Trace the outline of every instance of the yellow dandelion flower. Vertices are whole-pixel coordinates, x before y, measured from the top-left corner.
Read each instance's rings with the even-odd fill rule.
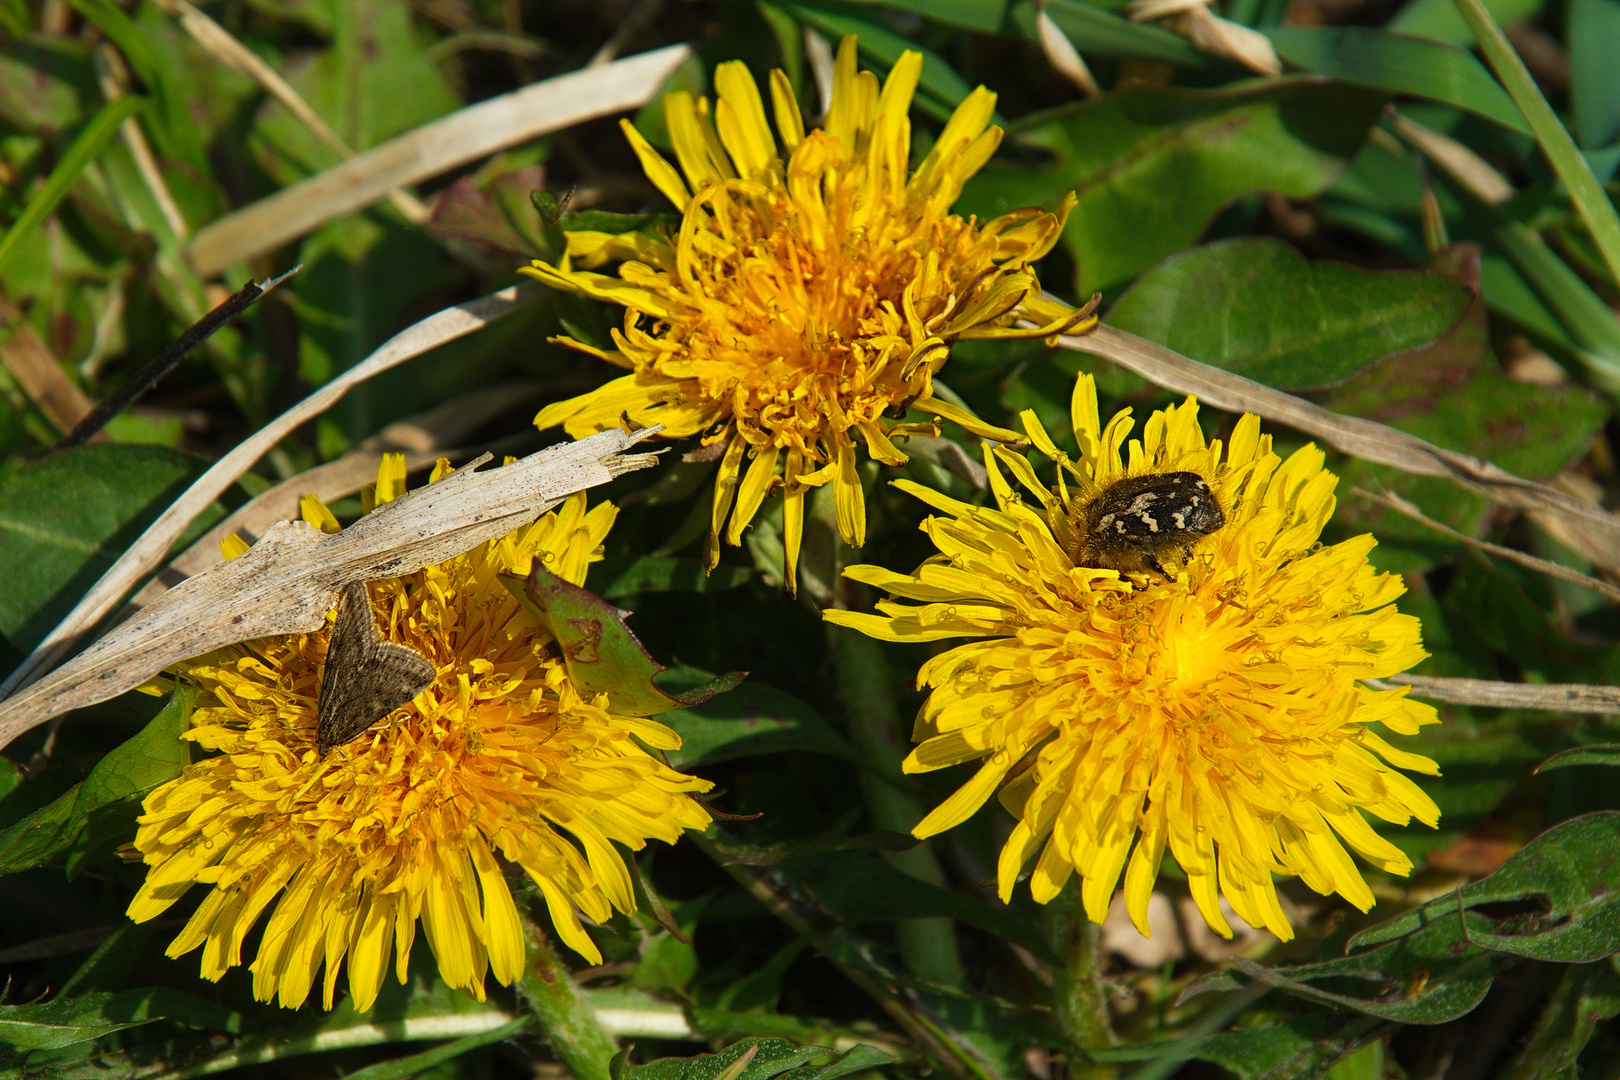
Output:
[[[1069,461],[1029,411],[1022,420],[1033,444],[1059,467],[1057,487],[1043,485],[1026,458],[1005,447],[985,448],[996,509],[968,505],[904,480],[895,482],[941,512],[921,526],[940,551],[908,576],[872,566],[851,566],[846,575],[918,603],[879,602],[879,615],[830,610],[827,619],[891,642],[980,638],[930,658],[917,677],[931,693],[918,716],[908,773],[982,760],[976,775],[916,826],[922,838],[966,821],[995,791],[1018,820],[1000,856],[997,881],[1004,900],[1035,853],[1030,890],[1039,903],[1051,901],[1077,869],[1089,918],[1102,922],[1122,873],[1129,915],[1145,935],[1149,896],[1167,846],[1185,872],[1193,898],[1212,929],[1230,937],[1220,897],[1245,921],[1288,940],[1293,934],[1275,893],[1273,874],[1294,874],[1320,894],[1338,893],[1364,911],[1375,901],[1346,847],[1391,873],[1410,873],[1411,860],[1371,828],[1363,812],[1392,823],[1438,822],[1437,805],[1397,768],[1437,774],[1434,761],[1389,745],[1374,725],[1407,735],[1438,719],[1432,707],[1362,682],[1399,673],[1424,658],[1418,619],[1395,611],[1401,579],[1374,571],[1365,558],[1376,542],[1368,534],[1323,548],[1317,538],[1334,510],[1336,480],[1313,445],[1280,460],[1253,414],[1242,416],[1225,447],[1202,437],[1194,399],[1154,414],[1121,457],[1132,423],[1128,408],[1101,427],[1093,381],[1081,376],[1071,410],[1081,459]],[[1164,491],[1171,482],[1214,496],[1219,511],[1159,551],[1171,567],[1087,565],[1085,555],[1109,548],[1084,530],[1123,527],[1095,510],[1102,499],[1146,529],[1165,524],[1164,503],[1116,498],[1116,492]]]
[[[865,506],[856,466],[856,439],[880,463],[905,464],[896,436],[935,432],[934,425],[895,423],[910,408],[955,422],[981,436],[1019,441],[1018,434],[988,426],[936,393],[935,378],[956,339],[1047,335],[1089,329],[1094,316],[1044,297],[1031,266],[1055,246],[1074,201],[1072,194],[1056,214],[1028,208],[982,223],[948,213],[964,184],[993,154],[1003,133],[991,123],[996,95],[981,87],[964,99],[921,164],[909,170],[911,100],[923,66],[920,53],[905,52],[881,87],[872,72],[857,72],[855,38],[843,40],[826,127],[805,133],[789,83],[780,70],[771,74],[770,95],[782,156],[758,88],[741,61],[718,65],[715,105],[682,92],[665,95],[665,117],[682,171],[677,172],[629,123],[620,124],[652,181],[683,214],[677,238],[572,231],[560,265],[537,262],[525,272],[549,285],[625,306],[625,322],[611,353],[565,338],[555,338],[631,371],[588,394],[548,406],[535,419],[541,429],[560,423],[575,437],[617,426],[624,415],[641,424],[663,423],[670,438],[698,435],[721,457],[705,556],[713,568],[721,535],[733,546],[775,487],[782,493],[788,587],[794,586],[806,490],[833,482],[840,533],[854,547],[865,540]],[[611,260],[622,260],[617,278],[588,271]],[[1038,324],[1032,331],[1013,328],[1019,318]]]
[[[617,512],[605,502],[587,513],[582,493],[537,521],[454,559],[405,577],[369,583],[371,606],[381,638],[417,648],[439,671],[432,685],[380,727],[322,758],[316,751],[316,716],[329,630],[254,641],[187,662],[177,672],[203,692],[186,737],[211,754],[147,796],[134,845],[150,869],[127,912],[138,923],[160,916],[195,883],[211,889],[167,951],[172,958],[202,946],[201,975],[216,981],[240,961],[244,937],[274,902],[252,968],[254,996],[296,1008],[306,999],[324,963],[323,1002],[331,1009],[339,969],[345,960],[354,1008],[371,1008],[392,955],[403,983],[418,918],[445,982],[481,1000],[486,972],[509,984],[524,972],[525,937],[500,859],[523,869],[543,893],[560,939],[595,964],[602,960],[574,909],[599,922],[635,907],[631,877],[614,843],[640,850],[650,837],[673,843],[686,828],[706,828],[710,814],[689,795],[712,785],[669,768],[642,747],[678,748],[680,738],[662,723],[609,713],[605,695],[587,699],[576,692],[551,640],[497,578],[497,573],[528,574],[532,559],[577,585]],[[386,459],[368,503],[383,504],[404,491],[403,458]],[[304,517],[317,526],[331,515],[311,500]]]

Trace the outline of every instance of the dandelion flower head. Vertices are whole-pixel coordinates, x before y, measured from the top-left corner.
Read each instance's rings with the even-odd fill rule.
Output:
[[[486,971],[508,985],[523,974],[526,950],[522,924],[500,860],[523,869],[540,889],[561,940],[595,964],[602,959],[575,910],[598,922],[635,908],[631,877],[614,843],[640,850],[650,837],[673,843],[685,829],[706,827],[710,815],[691,795],[712,785],[669,768],[643,748],[676,749],[681,740],[662,723],[610,713],[605,694],[588,700],[575,691],[556,646],[496,576],[528,574],[533,560],[576,585],[617,514],[611,503],[587,510],[583,493],[538,520],[449,561],[367,586],[380,637],[419,649],[439,670],[432,685],[382,725],[321,759],[314,726],[329,629],[244,643],[188,662],[175,672],[202,692],[185,737],[210,754],[146,797],[134,846],[150,869],[127,912],[138,923],[158,917],[196,883],[210,890],[167,951],[172,958],[202,947],[201,974],[215,982],[240,961],[244,940],[263,912],[272,908],[251,967],[255,997],[295,1008],[306,999],[324,963],[323,1002],[330,1010],[340,967],[346,959],[352,1005],[363,1013],[376,999],[391,956],[404,983],[418,919],[445,983],[483,1000]],[[386,502],[404,491],[404,458],[393,454],[380,469],[374,502]],[[306,498],[305,520],[330,532],[339,527],[327,507]]]
[[[922,70],[921,54],[905,52],[881,85],[871,72],[857,72],[855,39],[846,37],[838,55],[826,126],[806,133],[790,84],[779,70],[769,79],[774,135],[758,87],[742,62],[722,63],[716,71],[717,102],[675,91],[664,97],[664,113],[680,172],[627,123],[621,125],[651,180],[682,213],[678,236],[569,232],[566,257],[556,266],[539,261],[525,271],[549,285],[622,305],[626,314],[611,351],[556,337],[630,371],[593,392],[546,407],[535,420],[542,429],[560,423],[576,437],[631,421],[663,424],[669,438],[696,436],[720,458],[705,556],[712,569],[721,537],[734,546],[773,490],[781,489],[787,585],[793,588],[807,490],[832,482],[840,532],[855,547],[865,540],[865,506],[857,466],[857,444],[885,465],[906,463],[895,437],[936,432],[935,423],[901,423],[908,408],[955,422],[985,437],[1020,437],[988,426],[937,393],[935,379],[956,339],[1043,336],[1089,328],[1094,318],[1043,295],[1031,266],[1055,246],[1075,198],[1066,199],[1058,213],[1023,209],[983,223],[949,213],[964,184],[996,151],[1002,131],[991,124],[996,95],[981,87],[966,97],[915,170],[910,168],[910,104]],[[617,278],[590,270],[619,259]]]
[[[1092,379],[1080,377],[1071,407],[1080,460],[1062,454],[1031,411],[1021,418],[1033,444],[1058,469],[1055,488],[1042,482],[1026,458],[1006,447],[985,448],[995,508],[972,506],[904,480],[895,482],[940,512],[921,526],[939,551],[908,576],[873,566],[851,566],[845,574],[891,593],[874,615],[832,610],[826,618],[888,641],[976,640],[931,657],[917,677],[931,692],[920,712],[906,772],[923,772],[978,760],[977,774],[917,825],[917,836],[935,835],[968,819],[999,789],[1001,802],[1018,820],[999,857],[998,885],[1005,900],[1032,858],[1031,894],[1044,904],[1078,871],[1086,913],[1101,923],[1123,873],[1126,908],[1144,935],[1150,895],[1166,848],[1185,871],[1192,897],[1211,928],[1230,937],[1221,898],[1244,920],[1288,940],[1293,933],[1276,894],[1274,875],[1297,875],[1308,887],[1369,910],[1375,900],[1349,852],[1391,873],[1408,874],[1413,864],[1363,816],[1398,824],[1438,821],[1435,803],[1401,769],[1436,775],[1435,762],[1392,746],[1376,729],[1407,735],[1438,719],[1433,707],[1364,682],[1400,673],[1424,658],[1418,619],[1395,610],[1403,583],[1369,565],[1370,534],[1322,547],[1317,541],[1334,508],[1336,479],[1312,444],[1281,460],[1253,414],[1241,417],[1226,444],[1204,441],[1194,399],[1153,414],[1122,455],[1133,423],[1127,408],[1102,427]],[[1226,519],[1162,575],[1075,564],[1087,502],[1124,477],[1195,473],[1215,496]]]

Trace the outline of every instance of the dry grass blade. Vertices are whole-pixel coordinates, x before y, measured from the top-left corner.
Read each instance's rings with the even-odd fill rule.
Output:
[[[95,406],[82,389],[67,376],[45,343],[26,321],[23,312],[4,297],[0,297],[0,362],[26,396],[58,430],[64,433],[71,430]]]
[[[1375,493],[1358,487],[1351,489],[1353,493],[1390,508],[1450,538],[1556,578],[1573,583],[1602,595],[1611,601],[1620,602],[1620,589],[1601,580],[1570,568],[1517,550],[1474,538],[1428,517],[1416,505],[1393,493]]]
[[[367,206],[394,189],[427,179],[520,143],[595,118],[645,105],[691,52],[679,44],[540,82],[476,104],[403,134],[319,174],[236,211],[199,230],[187,252],[196,270],[207,278],[230,266],[274,250],[330,221]]]
[[[355,153],[275,70],[211,18],[185,0],[154,0],[158,7],[179,21],[183,29],[201,46],[223,62],[253,79],[328,147],[345,159],[356,157]],[[423,224],[430,218],[432,212],[419,199],[407,192],[396,189],[387,194],[395,207],[412,223]]]
[[[421,414],[392,424],[336,460],[314,467],[264,491],[226,517],[173,560],[130,601],[133,607],[142,607],[184,579],[224,561],[219,544],[234,533],[251,544],[276,522],[298,518],[301,498],[311,494],[325,503],[352,495],[374,481],[384,453],[403,453],[407,473],[423,468],[441,456],[454,458],[471,456],[471,452],[450,449],[493,418],[512,409],[532,403],[541,396],[541,384],[507,382],[444,403]]]
[[[1414,696],[1449,703],[1500,708],[1514,708],[1583,713],[1620,714],[1620,687],[1580,684],[1531,684],[1457,678],[1441,678],[1402,674],[1387,680],[1366,680],[1373,687],[1387,689],[1400,684],[1411,686]]]
[[[1620,541],[1620,518],[1553,487],[1522,479],[1488,462],[1436,446],[1400,430],[1362,418],[1338,415],[1287,393],[1185,357],[1165,347],[1102,324],[1088,335],[1060,337],[1062,346],[1096,355],[1119,365],[1168,390],[1196,395],[1201,402],[1231,412],[1252,412],[1265,419],[1298,429],[1349,455],[1416,474],[1445,477],[1466,488],[1522,510],[1555,514],[1611,542]]]
[[[174,662],[242,641],[274,635],[308,632],[320,627],[343,585],[403,575],[454,556],[534,519],[573,493],[656,463],[654,454],[623,455],[624,450],[662,429],[656,424],[632,434],[615,429],[572,443],[560,444],[503,467],[476,473],[488,454],[435,484],[394,499],[339,533],[326,534],[301,521],[278,523],[245,554],[184,581],[59,668],[0,705],[0,748],[34,726],[60,714],[102,701],[134,688]]]
[[[541,286],[522,284],[439,312],[397,334],[360,363],[346,371],[244,441],[213,465],[134,542],[65,618],[0,685],[0,695],[12,693],[62,657],[84,633],[106,616],[141,578],[155,569],[187,525],[289,432],[334,405],[351,387],[441,344],[462,337],[518,309],[541,291]]]

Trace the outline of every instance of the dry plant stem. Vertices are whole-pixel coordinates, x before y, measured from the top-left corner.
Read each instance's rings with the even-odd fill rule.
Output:
[[[120,136],[129,151],[144,182],[177,240],[183,242],[189,238],[189,227],[173,198],[156,160],[136,119],[132,117],[120,125]],[[94,54],[102,91],[108,102],[124,96],[130,81],[129,73],[121,57],[111,45],[103,43]]]
[[[243,442],[208,469],[175,503],[171,505],[113,565],[69,613],[0,686],[0,698],[14,693],[64,656],[84,633],[112,611],[138,580],[159,567],[170,548],[190,522],[287,434],[336,403],[350,388],[423,352],[472,332],[516,310],[539,294],[542,287],[523,283],[439,312],[402,331],[358,364],[344,372]]]
[[[394,188],[416,183],[499,151],[588,120],[640,107],[653,97],[669,75],[692,54],[687,46],[676,45],[539,82],[463,109],[397,137],[321,173],[220,218],[199,231],[187,251],[193,265],[201,276],[211,277],[227,267],[271,251],[310,232],[329,221],[364,208]]]
[[[1401,115],[1391,106],[1386,108],[1385,115],[1392,128],[1405,140],[1467,187],[1482,201],[1492,205],[1499,205],[1512,199],[1516,192],[1510,183],[1496,170],[1464,144]]]
[[[850,719],[849,733],[866,764],[859,776],[869,813],[876,828],[908,834],[925,813],[914,797],[900,785],[905,751],[897,712],[891,690],[895,680],[879,642],[849,629],[827,626],[840,696]],[[909,968],[918,975],[947,985],[962,986],[964,977],[952,919],[945,917],[900,920],[896,927],[900,950]],[[927,840],[908,850],[882,853],[885,861],[910,876],[939,887],[946,887],[945,877]]]
[[[95,407],[82,389],[68,377],[39,335],[25,322],[23,313],[7,299],[0,297],[0,361],[22,391],[54,427],[65,434]]]
[[[322,142],[344,159],[352,159],[356,154],[275,70],[211,18],[185,0],[154,0],[158,7],[179,21],[183,29],[200,45],[224,63],[246,75],[272,96]],[[414,195],[396,188],[388,193],[389,200],[409,222],[420,225],[431,217],[431,210]],[[179,233],[181,241],[187,237]]]
[[[173,663],[248,639],[318,630],[344,585],[406,575],[453,557],[532,520],[572,494],[656,463],[654,454],[623,455],[624,450],[663,429],[654,424],[631,435],[616,428],[573,443],[560,444],[500,468],[477,472],[487,454],[430,486],[401,495],[338,533],[326,534],[302,521],[277,523],[247,553],[182,582],[62,666],[0,704],[0,748],[31,727],[68,711],[102,701],[134,688]]]
[[[1500,708],[1513,708],[1612,715],[1620,713],[1620,687],[1583,684],[1531,684],[1457,678],[1445,678],[1400,674],[1386,680],[1365,680],[1370,687],[1385,689],[1402,684],[1411,686],[1413,695],[1417,697],[1456,704]]]
[[[1111,1046],[1117,1041],[1110,1023],[1106,988],[1102,974],[1106,957],[1103,951],[1101,927],[1091,922],[1083,909],[1078,881],[1072,880],[1047,906],[1044,914],[1049,942],[1064,963],[1053,971],[1052,1012],[1058,1027],[1074,1044],[1085,1050]],[[1075,1080],[1111,1080],[1117,1074],[1113,1066],[1083,1060],[1069,1060],[1068,1075]]]
[[[885,983],[866,969],[849,962],[840,954],[848,944],[834,942],[831,935],[814,926],[796,907],[793,901],[766,872],[730,862],[724,852],[707,836],[692,832],[686,836],[738,883],[792,930],[808,941],[847,978],[883,1008],[910,1038],[917,1049],[941,1066],[944,1071],[956,1080],[992,1080],[966,1047],[956,1045],[938,1027],[903,1000],[899,991]]]
[[[1509,560],[1552,577],[1578,585],[1597,593],[1614,602],[1620,602],[1620,589],[1592,576],[1581,573],[1571,568],[1523,552],[1471,537],[1426,516],[1416,505],[1393,493],[1374,493],[1358,487],[1351,489],[1353,493],[1390,508],[1444,535],[1478,549]]]
[[[1195,394],[1202,403],[1230,412],[1252,412],[1269,421],[1298,429],[1349,455],[1419,475],[1440,476],[1501,503],[1528,511],[1551,511],[1612,543],[1620,541],[1620,518],[1550,486],[1519,478],[1491,463],[1438,447],[1397,429],[1361,418],[1336,414],[1290,394],[1185,357],[1165,347],[1102,324],[1088,335],[1059,337],[1061,346],[1105,358],[1171,391]]]
[[[144,606],[180,581],[224,561],[219,545],[233,532],[251,544],[277,521],[298,518],[302,497],[310,494],[327,503],[356,493],[375,480],[384,453],[403,453],[408,474],[429,465],[442,455],[454,461],[471,455],[467,451],[448,449],[500,414],[535,401],[543,393],[540,384],[507,382],[463,396],[389,426],[337,459],[299,474],[261,493],[222,520],[173,560],[130,601],[134,607]]]
[[[602,1023],[569,972],[537,926],[526,918],[527,971],[518,988],[555,1052],[576,1080],[609,1080],[609,1064],[618,1050],[617,1043]]]

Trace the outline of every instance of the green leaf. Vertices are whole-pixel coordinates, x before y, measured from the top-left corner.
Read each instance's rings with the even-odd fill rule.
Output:
[[[110,0],[69,0],[70,4],[114,44],[151,95],[153,108],[148,112],[149,124],[159,148],[168,155],[183,161],[200,172],[206,173],[208,167],[205,151],[196,134],[196,125],[176,87],[167,67],[154,52],[140,30],[125,12]]]
[[[41,36],[20,40],[0,40],[0,119],[23,131],[38,134],[53,134],[73,128],[102,100],[88,49],[80,43],[58,36]]]
[[[856,0],[864,6],[868,3],[875,8],[886,7],[909,11],[940,23],[990,34],[999,33],[1004,20],[1007,0]]]
[[[703,704],[663,713],[659,719],[682,736],[682,748],[667,753],[672,766],[683,769],[767,753],[807,751],[854,762],[859,760],[854,748],[810,705],[791,695],[762,683],[746,682]]]
[[[322,119],[354,150],[363,150],[458,109],[462,104],[427,51],[405,0],[348,0],[333,5],[332,46],[318,53],[312,62],[290,70],[288,80]],[[279,104],[267,104],[255,123],[250,144],[261,164],[280,185],[287,185],[339,162],[338,155]]]
[[[1589,744],[1562,751],[1549,757],[1535,768],[1536,773],[1554,769],[1582,765],[1620,766],[1620,744]]]
[[[723,563],[707,573],[701,560],[664,556],[644,555],[627,557],[609,556],[591,567],[591,580],[601,598],[614,600],[647,592],[708,593],[725,591],[746,584],[755,575],[748,567]]]
[[[531,1026],[532,1022],[528,1017],[520,1017],[489,1031],[467,1036],[429,1050],[345,1073],[345,1080],[407,1080],[476,1049],[515,1036]]]
[[[542,568],[537,559],[527,580],[502,573],[500,580],[559,645],[575,688],[587,699],[599,692],[606,692],[611,710],[629,716],[650,716],[703,704],[715,695],[737,687],[747,673],[731,673],[715,679],[704,686],[673,696],[656,686],[653,679],[666,669],[651,659],[624,620],[627,613]]]
[[[1387,25],[1389,31],[1401,34],[1428,38],[1464,47],[1471,47],[1475,40],[1474,35],[1455,7],[1453,0],[1413,0],[1401,7]],[[1531,19],[1542,10],[1545,0],[1488,0],[1487,7],[1502,24],[1509,25]]]
[[[0,239],[0,273],[4,270],[17,251],[22,240],[38,229],[121,125],[143,107],[146,99],[131,95],[111,102],[102,108],[80,133],[53,169],[45,183],[31,194],[22,212]]]
[[[1309,263],[1289,245],[1268,237],[1244,237],[1179,252],[1142,275],[1108,313],[1107,324],[1167,346],[1187,356],[1241,374],[1275,388],[1295,390],[1335,384],[1384,358],[1431,343],[1457,324],[1472,296],[1460,282],[1443,274],[1418,271],[1371,271],[1329,262]]]
[[[824,1047],[800,1047],[780,1039],[744,1039],[716,1053],[684,1058],[663,1058],[625,1069],[624,1080],[716,1080],[723,1075],[726,1080],[767,1080],[832,1052]],[[752,1057],[740,1072],[732,1070],[737,1062],[752,1051]]]
[[[1071,188],[1079,197],[1063,239],[1081,268],[1076,293],[1115,289],[1154,263],[1196,240],[1215,213],[1239,196],[1263,190],[1304,198],[1322,191],[1345,168],[1382,108],[1385,95],[1349,85],[1296,77],[1208,92],[1134,85],[1020,128],[1019,141],[1050,154],[1040,167],[995,160],[969,182],[956,210],[989,218],[1026,206],[1054,207]]]
[[[1542,1013],[1531,1039],[1516,1062],[1521,1076],[1575,1079],[1580,1075],[1577,1066],[1582,1051],[1593,1036],[1603,1030],[1603,1023],[1620,1013],[1620,980],[1612,959],[1606,963],[1567,966]]]
[[[1215,66],[1210,56],[1195,49],[1185,38],[1150,23],[1136,23],[1082,0],[1048,0],[1044,9],[1061,30],[1087,55],[1130,57],[1199,69]],[[1018,0],[1009,11],[1009,18],[1027,40],[1036,41],[1036,5],[1030,0]]]
[[[1528,122],[1541,149],[1563,183],[1614,279],[1620,280],[1620,215],[1520,58],[1493,17],[1480,0],[1455,0],[1457,7],[1477,37],[1480,50]]]
[[[66,1001],[56,1001],[40,1004],[0,1005],[0,1042],[25,1050],[42,1050],[57,1049],[94,1040],[110,1033],[142,1025],[150,1020],[139,1020],[131,1022],[111,1021],[104,1010],[118,995],[97,993]]]
[[[862,56],[876,61],[883,70],[878,72],[880,79],[905,51],[921,52],[923,61],[916,106],[943,120],[972,90],[950,64],[931,50],[884,27],[872,19],[880,14],[877,9],[856,3],[841,3],[836,0],[816,0],[811,3],[784,3],[784,7],[806,24],[831,37],[835,45],[846,35],[856,35]]]
[[[1614,60],[1620,53],[1620,0],[1570,0],[1567,10],[1567,32],[1564,38],[1569,52],[1570,94],[1576,130],[1582,146],[1590,150],[1611,145],[1620,139],[1620,80],[1614,77]],[[1509,22],[1498,15],[1499,21]]]
[[[786,862],[778,868],[785,879],[795,881],[812,894],[821,905],[840,918],[853,923],[936,917],[953,918],[1024,947],[1039,956],[1056,959],[1040,930],[998,902],[994,904],[923,882],[875,858],[852,858],[842,853],[804,857]]]
[[[1391,92],[1426,98],[1468,110],[1511,129],[1529,135],[1530,130],[1513,100],[1470,52],[1457,46],[1367,27],[1341,26],[1289,26],[1268,28],[1265,32],[1281,58],[1314,73]]]
[[[1352,936],[1349,948],[1413,939],[1439,927],[1476,950],[1490,950],[1552,962],[1585,963],[1620,953],[1620,811],[1604,811],[1575,818],[1548,829],[1507,860],[1495,874]]]
[[[201,471],[203,460],[168,448],[111,444],[84,445],[20,466],[0,484],[0,564],[27,572],[11,573],[0,595],[0,631],[15,648],[27,649],[36,644],[171,500]]]
[[[180,686],[167,705],[142,731],[101,758],[83,782],[50,804],[0,832],[0,875],[15,873],[40,864],[69,849],[89,829],[121,809],[132,809],[150,790],[180,774],[189,759],[188,747],[180,738],[193,704],[195,690]]]

